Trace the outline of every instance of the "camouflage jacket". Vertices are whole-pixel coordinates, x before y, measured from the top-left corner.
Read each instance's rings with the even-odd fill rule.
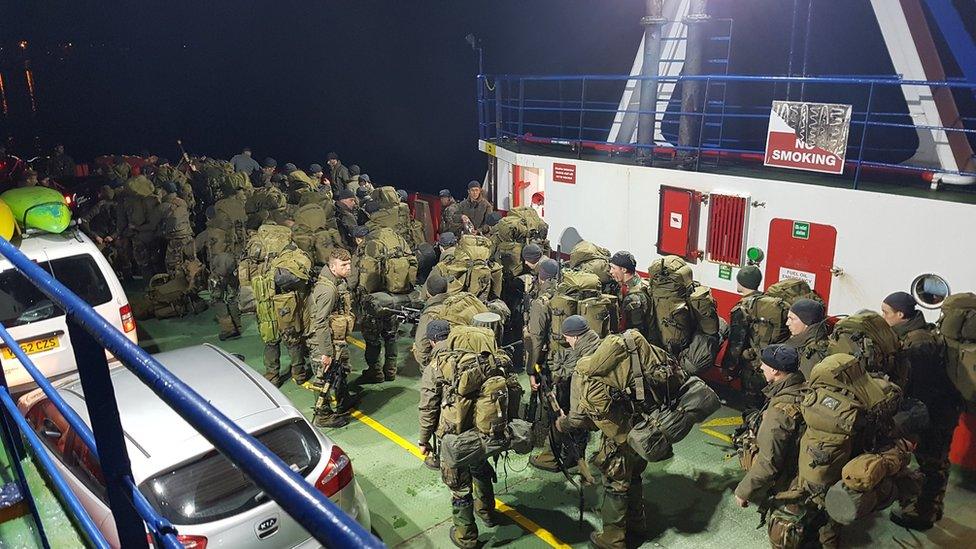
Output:
[[[760,505],[776,494],[788,488],[797,475],[800,439],[805,426],[800,411],[800,406],[806,385],[802,373],[794,372],[783,379],[764,388],[763,392],[769,400],[763,412],[756,437],[758,453],[753,460],[751,467],[735,489],[735,494],[741,498]]]
[[[810,326],[801,333],[788,339],[785,344],[797,349],[800,361],[800,370],[805,378],[809,378],[811,372],[814,366],[828,356],[827,352],[829,329],[825,320]]]
[[[329,356],[335,356],[336,343],[345,344],[344,340],[336,341],[336,335],[333,330],[332,319],[339,315],[352,316],[351,295],[347,289],[345,281],[337,278],[328,267],[324,267],[321,271],[312,289],[310,296],[306,303],[305,326],[305,335],[308,342],[310,356],[315,360],[322,355]]]

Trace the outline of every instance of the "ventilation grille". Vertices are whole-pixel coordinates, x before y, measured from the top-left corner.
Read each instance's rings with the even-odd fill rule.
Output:
[[[706,255],[708,261],[737,266],[742,265],[744,261],[745,248],[746,226],[749,202],[749,197],[714,194],[710,194],[709,199],[709,216]]]

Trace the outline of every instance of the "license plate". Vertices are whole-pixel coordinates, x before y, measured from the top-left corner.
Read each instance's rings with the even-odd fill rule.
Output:
[[[28,355],[34,354],[50,350],[59,347],[59,338],[55,335],[49,337],[27,341],[20,342],[20,346],[24,353]],[[16,358],[14,354],[9,347],[4,346],[2,349],[2,356],[6,359],[10,360]]]

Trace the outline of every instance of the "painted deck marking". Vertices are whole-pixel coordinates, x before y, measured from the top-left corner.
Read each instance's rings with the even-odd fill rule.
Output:
[[[514,522],[552,547],[562,549],[571,547],[556,537],[550,532],[505,503],[496,498],[495,503],[497,510],[508,517]],[[352,417],[365,424],[407,451],[422,461],[424,456],[419,447],[412,443],[359,410],[354,409],[350,412]],[[357,338],[348,337],[347,342],[361,349],[365,349],[365,343]]]
[[[733,416],[729,417],[725,417],[715,418],[702,423],[700,427],[713,427],[736,426],[742,425],[743,421],[741,416]]]

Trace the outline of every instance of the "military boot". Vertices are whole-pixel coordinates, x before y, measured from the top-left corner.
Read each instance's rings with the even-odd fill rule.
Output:
[[[557,473],[561,471],[558,463],[547,442],[546,447],[538,454],[530,457],[528,461],[530,465],[537,469],[548,472]]]
[[[590,536],[590,545],[602,549],[616,549],[625,547],[627,514],[627,497],[623,495],[605,492],[601,513],[603,530],[599,532],[593,532]]]
[[[922,531],[926,531],[932,528],[937,520],[935,511],[927,511],[923,509],[915,503],[913,503],[900,510],[893,510],[890,514],[890,520],[896,524],[910,530]]]
[[[643,485],[639,482],[632,482],[627,495],[627,502],[628,502],[626,523],[627,531],[640,534],[646,533],[646,522],[645,509],[643,499]]]
[[[384,364],[383,370],[384,380],[387,381],[394,381],[396,378],[398,368],[397,367],[397,360],[396,355],[392,357],[387,357]]]
[[[457,547],[463,549],[475,549],[478,545],[478,532],[474,517],[474,510],[472,504],[472,500],[470,496],[466,498],[452,500],[452,515],[453,525],[450,529],[450,540]]]
[[[474,495],[474,508],[477,515],[488,528],[497,526],[497,516],[495,510],[495,502],[493,485],[490,480],[480,480],[476,478],[472,478],[472,482]]]
[[[368,363],[366,368],[361,374],[359,379],[360,383],[369,384],[379,383],[383,382],[385,378],[383,373],[377,363]]]

